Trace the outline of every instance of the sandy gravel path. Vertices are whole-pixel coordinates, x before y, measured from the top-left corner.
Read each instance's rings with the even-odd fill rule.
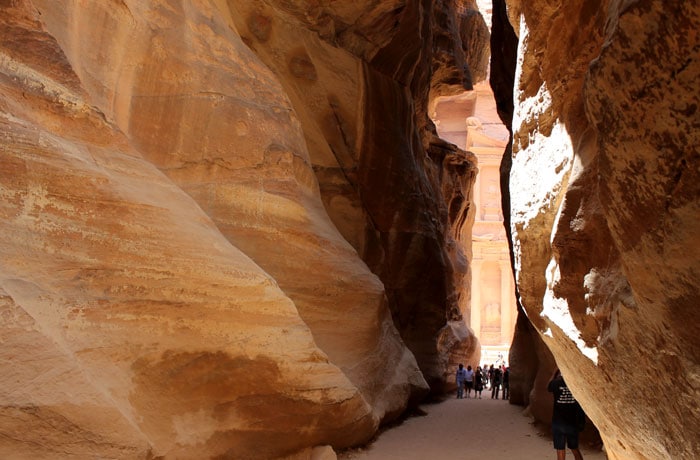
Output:
[[[428,415],[412,417],[400,424],[383,432],[376,441],[366,448],[338,454],[339,460],[469,460],[477,458],[491,460],[555,460],[556,455],[549,437],[541,435],[528,417],[522,415],[522,407],[512,405],[503,400],[491,400],[484,390],[483,399],[460,399],[452,398],[440,403],[420,406]],[[582,444],[581,449],[585,460],[606,460],[605,453],[588,449]],[[571,452],[567,450],[567,459],[573,459]]]

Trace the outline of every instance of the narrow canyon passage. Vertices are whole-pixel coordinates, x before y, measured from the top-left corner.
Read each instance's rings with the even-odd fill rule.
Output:
[[[700,460],[700,115],[700,3],[653,0],[118,0],[0,0],[0,366],[0,460],[148,459],[325,460],[340,458],[501,459],[556,458],[548,436],[539,434],[530,421],[547,425],[553,412],[546,382],[558,367],[613,460]],[[509,366],[510,401],[454,399],[456,368],[504,362]],[[386,430],[424,401],[446,401],[421,406],[426,413]],[[587,460],[606,454],[585,452]]]
[[[440,403],[420,406],[428,415],[409,418],[399,425],[384,431],[368,448],[340,453],[337,458],[344,460],[460,460],[474,457],[492,459],[542,460],[556,458],[551,439],[532,423],[531,417],[523,415],[521,407],[510,404],[503,400],[492,400],[485,390],[481,399],[448,399]],[[585,460],[606,460],[606,454],[581,442],[581,450]],[[567,450],[567,458],[573,458],[571,452]]]

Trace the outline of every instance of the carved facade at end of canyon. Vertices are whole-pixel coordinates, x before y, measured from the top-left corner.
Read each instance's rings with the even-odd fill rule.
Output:
[[[547,377],[557,365],[600,432],[609,458],[696,458],[699,452],[698,285],[699,157],[700,8],[691,2],[675,5],[649,0],[630,2],[493,2],[491,35],[475,0],[301,2],[296,0],[170,0],[106,2],[11,0],[0,3],[0,302],[3,374],[0,387],[0,458],[303,458],[368,442],[385,425],[422,400],[439,397],[452,388],[455,365],[480,359],[479,334],[496,333],[474,316],[473,303],[494,306],[472,291],[468,281],[475,273],[472,227],[504,220],[510,253],[499,253],[499,281],[512,267],[515,293],[505,283],[498,302],[517,294],[519,308],[511,357],[511,402],[526,405],[537,419],[548,418]],[[478,141],[456,146],[440,138],[431,112],[441,100],[477,90],[487,77],[496,97],[496,108],[511,134],[500,169],[503,207],[496,205],[496,161],[478,163]],[[499,341],[513,322],[506,317],[498,330]]]

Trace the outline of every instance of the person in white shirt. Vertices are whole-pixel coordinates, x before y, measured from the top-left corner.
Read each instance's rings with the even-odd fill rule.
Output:
[[[460,363],[458,369],[456,373],[457,393],[457,399],[463,399],[463,395],[467,372],[464,368],[463,364]]]

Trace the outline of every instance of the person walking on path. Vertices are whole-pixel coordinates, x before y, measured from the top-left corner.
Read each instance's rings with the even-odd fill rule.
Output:
[[[475,398],[482,399],[482,393],[484,385],[484,376],[482,370],[480,366],[478,366],[475,372],[474,378],[474,382]]]
[[[472,365],[468,365],[466,373],[465,381],[467,393],[467,398],[471,398],[471,394],[472,390],[474,387],[474,372],[471,366]]]
[[[575,460],[583,460],[583,456],[579,450],[579,429],[581,417],[585,417],[582,409],[568,388],[559,370],[557,368],[548,384],[548,391],[553,393],[554,401],[552,421],[552,428],[553,442],[557,455],[557,460],[564,460],[566,456],[566,449],[567,445],[572,452]]]
[[[496,366],[497,367],[493,367],[493,373],[491,391],[492,389],[491,398],[494,399],[499,399],[499,394],[501,383],[502,373],[500,367]]]
[[[456,374],[457,394],[457,399],[463,399],[463,395],[467,372],[464,368],[463,364],[460,363],[457,370]]]
[[[505,400],[509,399],[509,367],[503,366],[502,387],[502,399]]]

